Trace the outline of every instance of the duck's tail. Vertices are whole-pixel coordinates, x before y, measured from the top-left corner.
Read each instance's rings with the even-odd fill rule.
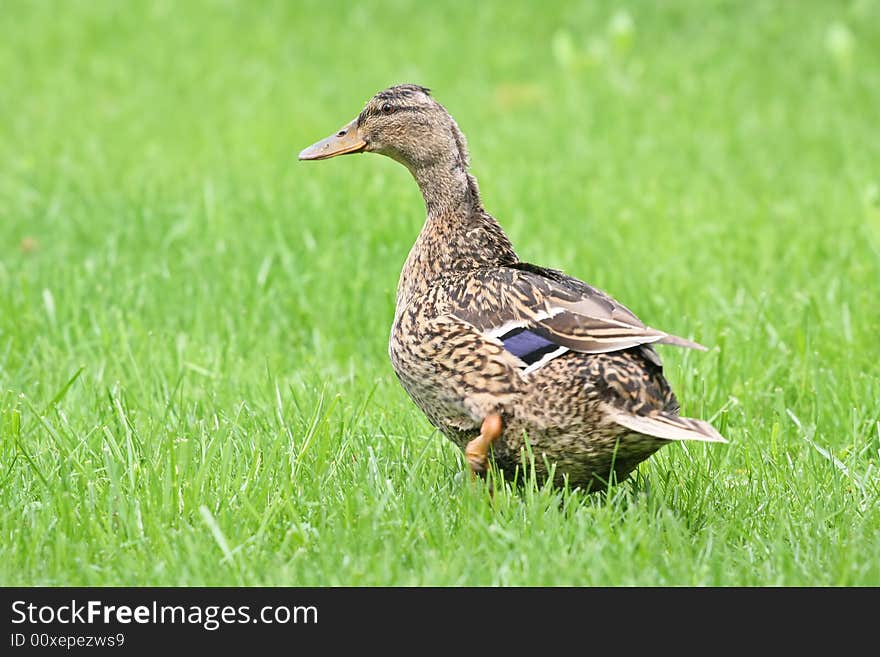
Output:
[[[614,409],[610,418],[616,423],[634,432],[669,440],[692,440],[706,442],[726,443],[727,441],[710,423],[697,419],[674,416],[663,413],[657,413],[649,415],[637,415]]]

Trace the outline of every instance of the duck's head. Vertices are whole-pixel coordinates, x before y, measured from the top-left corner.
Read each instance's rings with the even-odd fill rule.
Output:
[[[463,168],[467,167],[467,152],[464,137],[445,108],[431,97],[428,89],[414,84],[400,84],[380,92],[370,99],[357,117],[334,134],[300,151],[299,160],[321,160],[339,155],[366,152],[380,153],[399,161],[413,171],[451,160]]]

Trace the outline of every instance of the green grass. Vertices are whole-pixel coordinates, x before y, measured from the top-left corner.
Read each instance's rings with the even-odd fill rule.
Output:
[[[880,585],[880,130],[880,2],[702,1],[521,4],[310,3],[6,1],[0,14],[0,568],[0,585],[88,585],[661,584]],[[546,488],[500,489],[491,504],[485,488],[469,486],[460,453],[431,427],[400,389],[386,355],[397,275],[425,214],[416,186],[404,169],[386,158],[360,155],[317,164],[296,163],[296,152],[351,119],[374,91],[403,80],[429,85],[466,132],[485,201],[527,260],[564,269],[612,293],[649,324],[714,346],[706,354],[663,349],[667,372],[687,414],[713,420],[731,441],[729,446],[672,445],[641,466],[636,479],[599,496]]]

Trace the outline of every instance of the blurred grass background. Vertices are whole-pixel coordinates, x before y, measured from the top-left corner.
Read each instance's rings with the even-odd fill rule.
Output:
[[[735,1],[479,3],[191,2],[5,1],[0,10],[0,412],[0,584],[880,584],[880,379],[876,338],[880,330],[880,4],[876,0],[739,3]],[[420,415],[392,376],[386,353],[397,275],[425,214],[417,188],[403,168],[384,157],[356,156],[315,165],[296,163],[296,152],[350,120],[374,92],[404,80],[427,85],[465,131],[485,202],[527,260],[563,269],[612,293],[649,324],[715,346],[707,355],[665,350],[666,369],[687,414],[713,419],[732,442],[721,448],[671,446],[641,467],[639,478],[604,497],[534,488],[497,493],[494,506],[462,480],[463,459]]]

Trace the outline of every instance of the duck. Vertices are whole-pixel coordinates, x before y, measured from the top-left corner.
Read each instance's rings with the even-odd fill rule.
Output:
[[[667,444],[684,441],[728,442],[708,421],[680,416],[680,405],[665,377],[656,344],[706,350],[696,342],[647,326],[633,312],[606,293],[559,270],[521,261],[501,226],[484,208],[476,178],[470,173],[467,140],[455,120],[426,87],[411,83],[394,85],[375,94],[352,121],[299,153],[299,161],[319,161],[347,154],[374,153],[392,158],[407,168],[421,190],[427,217],[404,263],[398,283],[388,351],[392,368],[405,391],[433,426],[462,450],[473,478],[485,477],[491,466],[504,478],[521,481],[532,472],[537,482],[597,491],[624,480],[644,461]]]

